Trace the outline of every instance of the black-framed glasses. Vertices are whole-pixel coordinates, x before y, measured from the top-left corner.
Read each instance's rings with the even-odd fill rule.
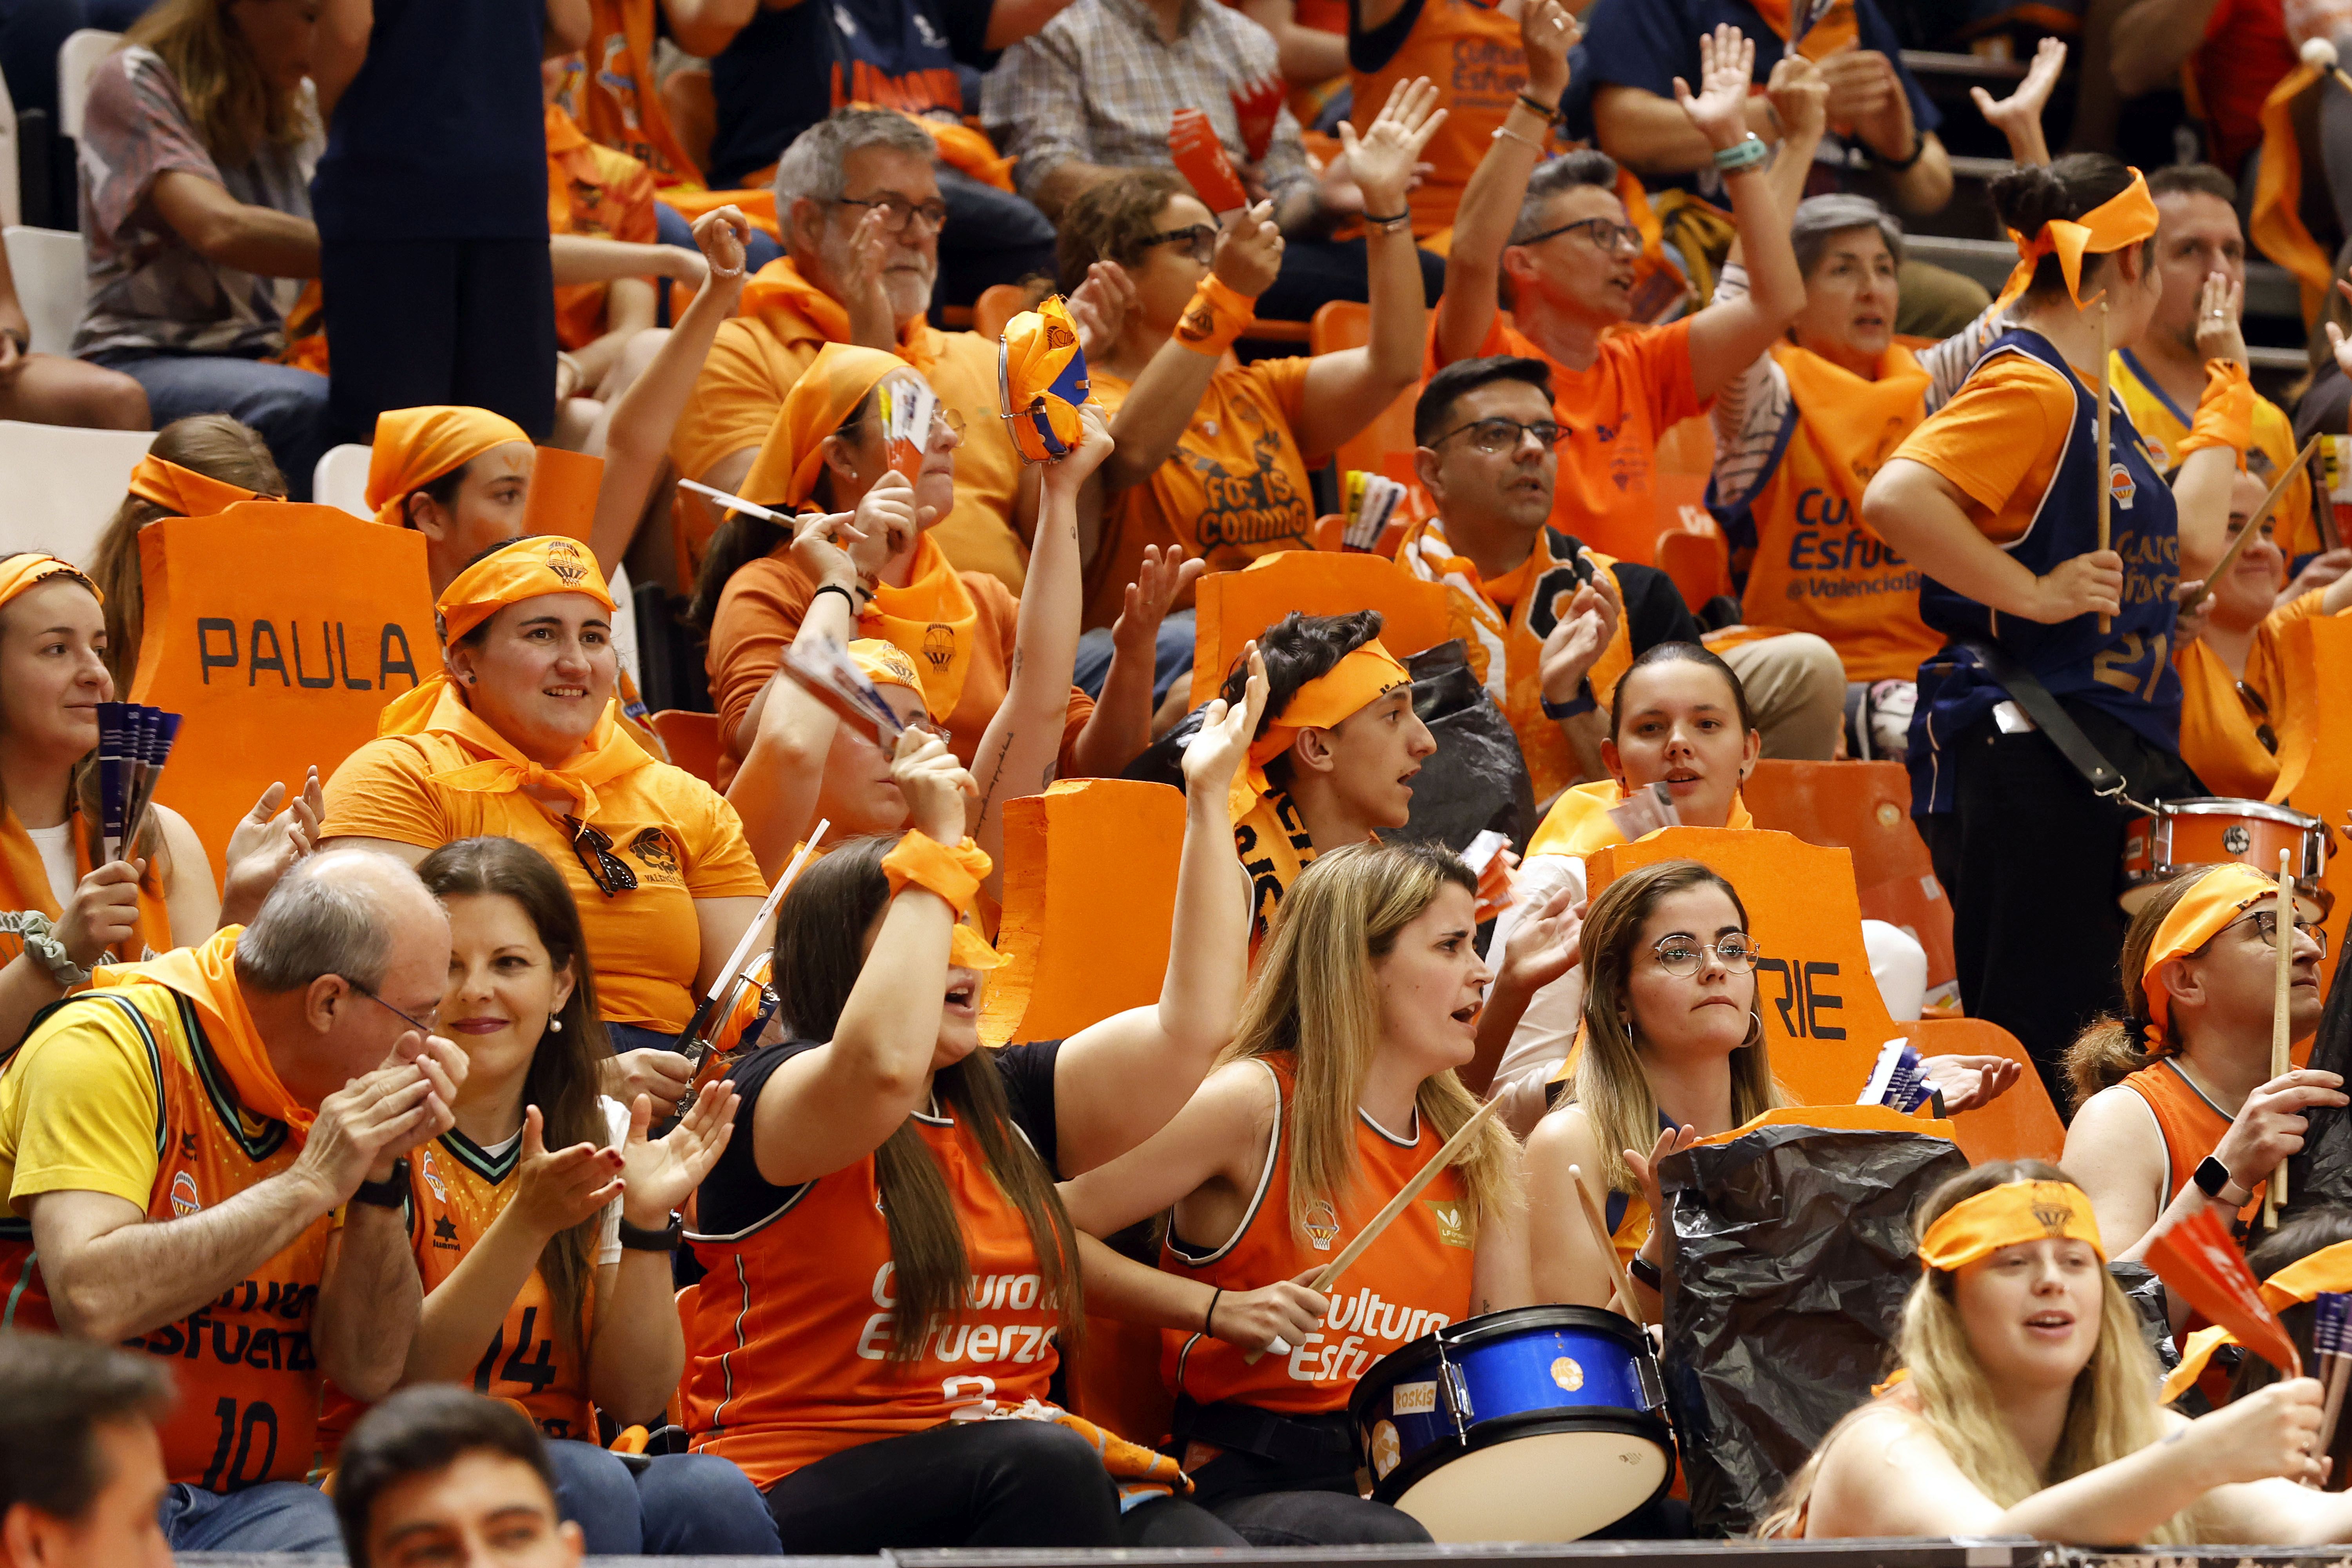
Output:
[[[1687,936],[1670,935],[1654,945],[1654,952],[1662,969],[1677,977],[1690,977],[1701,972],[1705,956],[1710,952],[1724,970],[1736,974],[1751,973],[1760,958],[1760,948],[1744,933],[1731,932],[1708,944]]]
[[[396,1006],[385,1000],[372,988],[346,976],[338,976],[354,993],[374,1003],[428,1037],[436,1032],[440,1006],[437,1003],[421,1018]]]
[[[836,205],[853,205],[879,211],[882,215],[882,226],[886,232],[895,235],[904,234],[911,224],[919,220],[929,233],[937,234],[943,228],[949,213],[945,204],[938,200],[918,203],[898,194],[887,194],[872,199],[835,197]]]
[[[1189,257],[1198,264],[1208,265],[1213,261],[1217,231],[1213,225],[1196,224],[1183,228],[1150,233],[1146,243],[1152,247],[1186,243]]]
[[[1491,455],[1516,449],[1524,437],[1532,437],[1541,447],[1555,447],[1570,434],[1568,427],[1549,419],[1526,423],[1496,416],[1466,423],[1441,435],[1430,443],[1433,447],[1459,435],[1469,434],[1470,444],[1478,451]]]
[[[2275,951],[2278,945],[2278,917],[2276,910],[2257,912],[2245,918],[2252,924],[2257,938],[2263,945]],[[2324,926],[2297,918],[2293,924],[2296,932],[2311,939],[2316,945],[2318,957],[2324,959],[2327,952],[2328,939]]]
[[[570,815],[563,816],[574,853],[597,887],[608,898],[636,889],[638,883],[635,871],[614,852],[614,841],[607,834]]]
[[[1639,254],[1643,248],[1643,235],[1637,227],[1603,217],[1592,217],[1569,223],[1534,235],[1515,244],[1529,246],[1578,230],[1587,230],[1590,242],[1605,254]]]

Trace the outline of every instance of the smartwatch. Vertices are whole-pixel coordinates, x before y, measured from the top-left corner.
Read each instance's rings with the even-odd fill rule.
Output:
[[[1597,701],[1588,677],[1580,681],[1576,696],[1566,703],[1555,703],[1538,693],[1540,708],[1545,717],[1556,721],[1573,719],[1596,710]]]
[[[396,1211],[404,1208],[410,1195],[410,1168],[408,1160],[404,1156],[396,1160],[389,1176],[382,1182],[363,1182],[353,1194],[352,1202]]]
[[[1654,1291],[1663,1292],[1664,1276],[1662,1268],[1637,1254],[1628,1262],[1627,1270],[1633,1278]]]
[[[667,1226],[655,1229],[635,1226],[624,1218],[618,1222],[618,1244],[625,1249],[667,1253],[674,1249],[682,1237],[684,1222],[681,1215],[673,1209]]]
[[[2232,1208],[2240,1207],[2250,1199],[2252,1194],[2241,1189],[2235,1197],[2227,1195],[2235,1184],[2227,1167],[2216,1157],[2209,1155],[2200,1162],[2192,1174],[2192,1182],[2208,1198]]]

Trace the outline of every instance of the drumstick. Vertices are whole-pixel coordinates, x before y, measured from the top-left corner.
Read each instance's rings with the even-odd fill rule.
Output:
[[[821,818],[764,900],[753,921],[746,927],[737,945],[713,980],[702,1003],[696,1011],[680,1038],[685,1051],[698,1068],[709,1047],[700,1037],[724,1005],[731,1004],[737,982],[744,971],[760,934],[830,826],[829,819]]]
[[[2194,611],[2234,563],[2276,504],[2294,478],[2311,458],[2323,436],[2315,433],[2294,461],[2285,467],[2218,563],[2208,573],[2202,584],[2182,603],[2179,613],[2185,616]]]
[[[1648,1325],[1642,1312],[1628,1273],[1618,1254],[1601,1209],[1583,1180],[1579,1167],[1571,1163],[1569,1173],[1578,1193],[1580,1209],[1612,1272],[1615,1294],[1626,1303],[1626,1316],[1637,1325],[1645,1329]]]
[[[2099,300],[2096,434],[2096,548],[2103,552],[2110,549],[2111,460],[2110,352],[2108,305],[2104,297]],[[2112,631],[2112,616],[2102,614],[2097,623],[2101,636]]]
[[[2274,973],[2274,1004],[2271,1047],[2271,1075],[2273,1080],[2289,1071],[2290,1025],[2289,1010],[2296,907],[2292,866],[2293,849],[2280,850],[2277,889],[2276,960]],[[2288,1200],[2286,1163],[2284,1159],[2274,1167],[2265,1191],[2262,1219],[2266,1229],[2275,1227],[2278,1207]]]

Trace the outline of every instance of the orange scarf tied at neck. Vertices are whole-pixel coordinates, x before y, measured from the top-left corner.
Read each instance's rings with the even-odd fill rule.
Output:
[[[764,266],[745,287],[739,309],[740,316],[752,319],[772,309],[800,314],[829,342],[848,345],[852,337],[846,307],[802,275],[788,257]],[[898,353],[903,361],[928,374],[935,364],[937,340],[927,321],[919,315],[902,328]]]
[[[383,412],[377,419],[364,499],[378,523],[404,527],[406,497],[493,447],[510,443],[530,444],[529,436],[515,422],[488,410],[467,406],[429,405]]]
[[[241,1106],[250,1113],[285,1123],[298,1143],[306,1137],[315,1119],[315,1111],[298,1103],[280,1079],[257,1029],[234,973],[234,958],[242,926],[224,927],[201,946],[175,950],[158,959],[125,970],[122,980],[145,979],[187,997],[203,1017],[208,1044],[230,1079]]]
[[[1249,748],[1247,765],[1229,794],[1229,818],[1238,825],[1275,786],[1265,774],[1265,764],[1286,752],[1301,730],[1333,728],[1396,688],[1412,684],[1410,671],[1375,637],[1345,655],[1328,672],[1300,686],[1283,712]]]
[[[595,787],[651,763],[653,760],[617,723],[617,702],[610,700],[582,752],[559,768],[548,768],[525,757],[469,709],[454,685],[445,687],[420,732],[446,735],[482,756],[480,761],[430,774],[433,783],[467,793],[492,795],[511,794],[541,787],[554,787],[572,797],[582,822],[593,822],[599,808]]]
[[[181,517],[213,517],[241,502],[260,499],[259,493],[200,473],[150,454],[142,458],[130,476],[128,492]]]
[[[2085,304],[2078,289],[2084,254],[2108,254],[2153,237],[2158,226],[2158,215],[2141,173],[2133,168],[2131,184],[2121,193],[2074,220],[2052,219],[2031,239],[2015,230],[2007,231],[2021,258],[2004,286],[1999,302],[2005,304],[2021,295],[2030,284],[2042,256],[2056,254],[2070,294],[2078,308]]]
[[[28,552],[0,562],[0,607],[42,583],[59,576],[72,579],[102,601],[102,595],[86,574],[71,563],[44,552]]]
[[[1527,852],[1528,858],[1540,855],[1585,856],[1626,840],[1609,813],[1610,808],[1624,802],[1627,793],[1612,779],[1583,784],[1562,793],[1530,839]],[[1756,825],[1740,795],[1736,792],[1729,804],[1725,828],[1746,830]]]

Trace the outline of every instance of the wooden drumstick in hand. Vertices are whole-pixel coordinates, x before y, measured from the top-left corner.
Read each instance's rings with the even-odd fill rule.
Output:
[[[2098,357],[2096,368],[2096,547],[2102,552],[2110,550],[2111,462],[2110,327],[2107,300],[2103,296],[2098,302]],[[2103,614],[2098,618],[2098,632],[2104,636],[2112,630],[2112,616]]]
[[[1638,1326],[1647,1328],[1632,1280],[1618,1253],[1607,1226],[1604,1213],[1583,1179],[1580,1167],[1570,1164],[1570,1174],[1578,1193],[1580,1210],[1612,1273],[1616,1292],[1627,1308],[1625,1315]]]
[[[2187,616],[2195,610],[2232,566],[2271,513],[2296,475],[2303,472],[2324,437],[2323,434],[2314,434],[2294,461],[2285,467],[2221,558],[2198,588],[2182,602],[2179,614]]]
[[[2274,1079],[2288,1072],[2291,1028],[2289,1016],[2296,906],[2292,867],[2294,849],[2281,849],[2277,882],[2276,951],[2270,1077]],[[2288,1201],[2287,1163],[2283,1158],[2273,1171],[2265,1190],[2262,1218],[2264,1228],[2275,1228],[2278,1207]]]

